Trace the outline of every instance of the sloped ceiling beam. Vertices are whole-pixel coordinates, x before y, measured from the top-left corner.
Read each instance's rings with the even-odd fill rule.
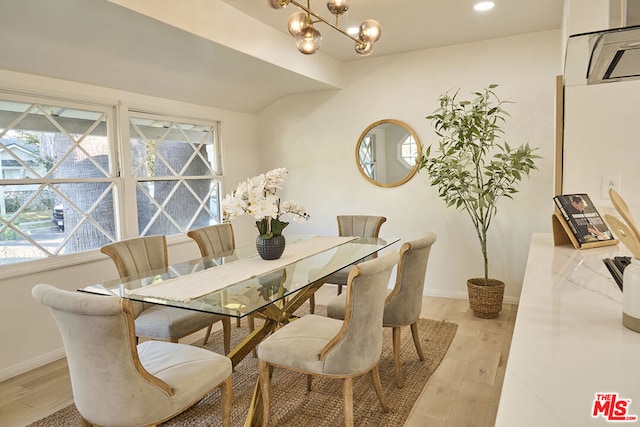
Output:
[[[268,26],[219,0],[138,0],[108,0],[114,3],[224,46],[336,88],[340,88],[342,84],[341,73],[341,63],[321,52],[312,56],[302,56],[292,44],[291,37]],[[256,1],[256,7],[268,7],[265,2]]]

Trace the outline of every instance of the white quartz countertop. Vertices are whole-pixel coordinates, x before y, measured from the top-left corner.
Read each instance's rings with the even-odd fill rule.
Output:
[[[577,250],[570,246],[554,246],[551,234],[533,234],[529,254],[496,422],[496,427],[544,426],[575,427],[612,425],[602,414],[592,417],[596,393],[617,393],[619,399],[631,399],[625,415],[640,415],[640,334],[627,329],[622,324],[622,293],[608,271],[602,260],[608,257],[628,255],[623,245]],[[640,421],[630,422],[617,421],[617,425],[640,425]]]

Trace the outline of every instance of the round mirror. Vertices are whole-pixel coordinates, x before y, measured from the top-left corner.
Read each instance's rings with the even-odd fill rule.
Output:
[[[403,122],[392,119],[385,119],[376,122],[367,127],[359,138],[356,149],[356,163],[361,174],[372,184],[382,187],[395,187],[403,184],[413,177],[418,168],[416,160],[422,150],[418,138],[413,129]]]

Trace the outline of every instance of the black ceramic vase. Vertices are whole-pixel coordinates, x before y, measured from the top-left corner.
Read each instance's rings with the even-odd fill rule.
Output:
[[[273,236],[268,239],[264,239],[260,236],[257,236],[256,243],[256,247],[258,252],[262,259],[267,260],[272,260],[279,259],[284,251],[286,242],[284,236],[280,235],[281,236]]]

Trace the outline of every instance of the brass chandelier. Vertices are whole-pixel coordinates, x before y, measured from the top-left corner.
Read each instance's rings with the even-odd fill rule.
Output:
[[[315,12],[311,10],[310,0],[307,0],[307,5],[305,6],[294,0],[267,0],[268,4],[275,9],[285,8],[287,5],[292,4],[302,10],[292,14],[288,22],[288,29],[291,35],[295,38],[297,47],[300,52],[304,54],[312,54],[318,51],[322,38],[321,34],[314,26],[315,23],[323,22],[355,42],[355,52],[361,55],[366,56],[372,53],[374,48],[374,43],[380,38],[381,32],[380,24],[376,20],[368,19],[362,22],[359,27],[357,37],[353,36],[338,27],[338,18],[348,10],[349,6],[350,0],[328,0],[326,3],[328,9],[336,18],[335,25]]]

